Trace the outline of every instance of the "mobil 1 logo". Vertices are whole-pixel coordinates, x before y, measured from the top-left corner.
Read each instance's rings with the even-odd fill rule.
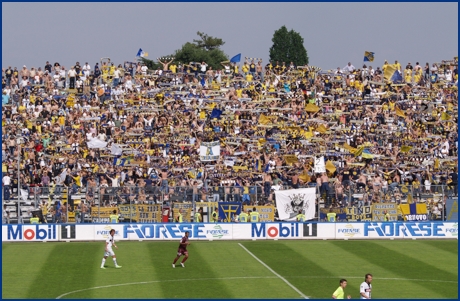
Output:
[[[317,235],[317,223],[304,223],[303,226],[303,237],[316,237]]]
[[[64,240],[71,239],[75,239],[76,237],[76,226],[74,225],[61,225],[61,239]]]

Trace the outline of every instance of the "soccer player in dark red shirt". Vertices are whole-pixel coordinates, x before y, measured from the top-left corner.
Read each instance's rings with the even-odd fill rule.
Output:
[[[173,262],[172,267],[175,268],[175,264],[179,258],[183,255],[185,256],[180,264],[181,264],[181,266],[185,268],[184,262],[188,259],[188,252],[186,248],[190,244],[189,239],[189,231],[185,231],[185,236],[181,239],[177,254],[177,255]]]

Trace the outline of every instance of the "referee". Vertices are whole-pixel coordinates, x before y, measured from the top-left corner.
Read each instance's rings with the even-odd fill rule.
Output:
[[[335,299],[344,299],[344,290],[347,285],[347,280],[345,279],[340,279],[340,284],[338,288],[336,290],[332,295],[332,298]],[[351,299],[351,296],[349,295],[348,294],[347,299]]]

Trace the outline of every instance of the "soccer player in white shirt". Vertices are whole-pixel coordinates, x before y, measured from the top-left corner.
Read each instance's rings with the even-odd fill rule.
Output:
[[[366,274],[365,276],[365,280],[360,286],[360,295],[361,295],[360,299],[371,299],[371,295],[372,285],[371,286],[372,278],[372,274]]]
[[[116,256],[113,250],[112,251],[112,246],[114,246],[117,250],[118,248],[115,243],[114,239],[115,231],[116,230],[112,229],[111,228],[109,236],[106,241],[105,252],[101,265],[101,269],[106,269],[104,265],[106,260],[108,256],[112,256],[113,261],[115,265],[115,268],[121,268],[122,266],[117,265]]]

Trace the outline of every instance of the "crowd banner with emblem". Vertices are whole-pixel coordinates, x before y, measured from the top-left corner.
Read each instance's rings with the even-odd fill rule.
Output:
[[[251,206],[245,205],[243,209],[246,213],[249,209],[250,210],[252,211],[255,207],[256,209],[256,210],[259,214],[259,222],[274,222],[274,215],[276,207],[271,205],[269,206]]]
[[[457,198],[455,199],[447,199],[446,202],[446,212],[447,216],[446,217],[446,221],[454,222],[458,222],[458,200]]]
[[[346,217],[349,222],[354,222],[359,221],[363,222],[364,221],[370,221],[374,220],[372,214],[373,210],[372,206],[363,206],[359,207],[346,207]]]
[[[316,192],[316,188],[304,188],[300,189],[283,190],[275,191],[276,201],[276,206],[278,210],[279,219],[285,221],[295,221],[298,214],[301,209],[306,216],[306,220],[311,220],[315,218],[315,210]]]
[[[200,160],[203,161],[215,161],[219,159],[220,157],[220,141],[215,141],[213,142],[201,142],[200,147]]]
[[[109,223],[110,221],[110,215],[113,214],[113,211],[116,210],[118,215],[118,208],[116,207],[100,207],[94,206],[92,207],[91,208],[91,218],[93,222],[102,223]]]
[[[231,222],[235,219],[235,215],[239,215],[241,212],[242,207],[242,203],[240,202],[220,202],[218,203],[219,213],[219,221],[222,222]]]
[[[405,221],[428,221],[429,219],[426,203],[413,203],[411,204],[401,204],[400,206],[401,212],[403,216]]]
[[[333,212],[336,213],[336,221],[343,221],[347,219],[347,215],[346,208],[332,208]],[[323,221],[327,221],[327,215],[330,211],[330,208],[321,208],[320,211],[320,220]]]
[[[397,204],[393,203],[383,203],[381,204],[376,204],[372,205],[372,221],[381,221],[381,222],[385,221],[384,218],[385,214],[382,212],[386,211],[390,216],[389,220],[392,221],[397,221],[398,219],[398,215]]]
[[[326,168],[325,163],[323,155],[322,157],[315,158],[314,164],[315,172],[316,173],[324,173],[326,172]]]

